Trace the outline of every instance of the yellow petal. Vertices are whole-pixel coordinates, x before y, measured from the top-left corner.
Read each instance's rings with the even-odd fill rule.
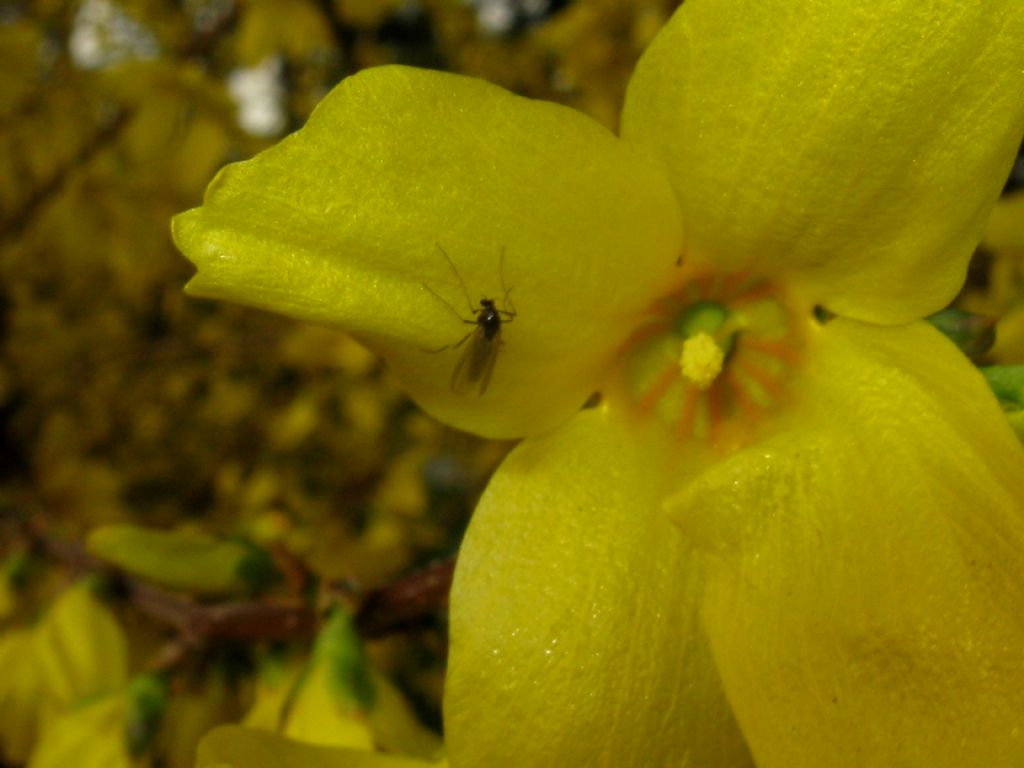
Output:
[[[810,299],[840,314],[878,322],[903,322],[942,308],[954,295],[1024,133],[1024,5],[1017,0],[930,0],[926,2],[878,2],[874,0],[688,0],[649,47],[631,81],[623,121],[623,137],[646,147],[668,164],[683,213],[688,252],[727,269],[749,268],[772,274],[791,273]]]
[[[216,670],[207,673],[198,686],[175,690],[166,703],[166,709],[160,722],[156,737],[155,751],[166,768],[194,768],[196,747],[203,736],[218,724],[238,720],[236,694],[225,675]]]
[[[371,728],[375,743],[387,751],[421,758],[434,758],[443,753],[443,744],[438,736],[420,723],[410,705],[396,685],[375,670],[371,670],[375,694],[373,706],[366,712],[366,718]]]
[[[312,671],[296,695],[288,713],[282,734],[288,737],[305,743],[338,747],[352,747],[362,750],[372,750],[373,737],[369,727],[360,713],[352,709],[342,710],[331,689],[326,670],[320,667]]]
[[[110,609],[97,598],[90,582],[80,582],[66,591],[58,598],[35,630],[36,658],[49,695],[59,707],[68,707],[88,697],[118,689],[127,681],[127,643],[124,633]]]
[[[313,655],[306,670],[290,700],[282,733],[288,737],[313,744],[371,750],[375,739],[365,716],[365,710],[373,700],[376,692],[364,650],[347,614],[338,608],[326,622],[318,637]]]
[[[279,731],[283,723],[298,680],[303,673],[305,667],[295,658],[279,658],[275,655],[271,655],[261,663],[256,679],[251,706],[240,723],[246,726],[272,731]]]
[[[178,246],[200,269],[187,288],[195,295],[231,300],[351,330],[390,362],[418,402],[432,414],[457,426],[492,436],[514,436],[541,431],[568,417],[592,392],[635,317],[655,295],[671,289],[681,234],[672,191],[659,168],[598,124],[566,107],[524,99],[477,79],[399,67],[381,67],[348,78],[324,99],[304,129],[252,160],[225,168],[209,188],[203,207],[176,217],[173,230]],[[481,297],[516,315],[502,324],[496,359],[489,385],[482,397],[477,386],[462,396],[453,391],[453,373],[462,354],[476,345],[469,338]]]
[[[775,436],[712,467],[668,504],[686,535],[711,553],[703,614],[719,671],[759,768],[871,766],[995,767],[1024,765],[1024,482],[1024,454],[981,376],[944,337],[925,323],[888,329],[835,319],[810,344],[806,371],[794,383],[794,401]]]
[[[35,741],[40,721],[43,685],[39,668],[35,661],[35,644],[32,631],[28,629],[13,629],[0,635],[0,669],[3,673],[0,677],[0,760],[12,764],[21,764],[27,761]]]
[[[363,751],[316,746],[293,741],[265,731],[237,726],[222,726],[211,731],[200,744],[195,768],[339,768],[423,768],[430,765],[439,768],[439,764]]]
[[[70,765],[79,768],[138,768],[139,764],[129,755],[126,737],[126,701],[123,695],[109,695],[65,713],[48,725],[41,735],[40,741],[28,764],[28,768],[65,768]]]
[[[287,708],[282,733],[291,738],[311,744],[372,750],[375,745],[387,751],[416,757],[433,758],[443,751],[440,739],[421,725],[397,688],[372,667],[349,616],[338,608],[321,630],[313,656],[296,689],[287,698]],[[270,728],[275,730],[277,718],[264,718]],[[248,722],[252,725],[256,720],[251,713]]]
[[[461,550],[451,600],[451,649],[445,701],[446,743],[455,766],[656,766],[679,765],[736,768],[752,764],[722,693],[696,614],[703,581],[692,552],[661,508],[662,495],[669,478],[669,447],[655,435],[636,433],[604,410],[588,410],[555,433],[523,442],[498,470],[475,513]]]

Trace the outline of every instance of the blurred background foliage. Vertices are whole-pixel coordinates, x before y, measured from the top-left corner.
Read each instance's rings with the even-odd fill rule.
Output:
[[[248,721],[304,738],[351,732],[352,740],[428,753],[434,744],[415,719],[437,730],[445,651],[444,586],[463,528],[487,477],[508,448],[443,428],[411,405],[376,359],[344,335],[240,307],[187,299],[181,290],[192,269],[170,244],[170,216],[197,204],[218,167],[250,156],[303,123],[321,97],[342,78],[370,65],[403,63],[478,75],[522,94],[566,103],[615,128],[627,81],[638,55],[679,3],[666,0],[40,0],[0,4],[0,559],[0,764],[190,765],[196,739],[215,722]],[[984,362],[1024,363],[1024,254],[1023,163],[1019,164],[959,304],[997,319],[1005,331]],[[164,541],[125,524],[166,532]]]

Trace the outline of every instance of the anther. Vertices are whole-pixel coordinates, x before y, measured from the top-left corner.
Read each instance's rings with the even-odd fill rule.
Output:
[[[723,350],[710,334],[704,332],[698,332],[684,341],[679,362],[683,376],[700,390],[707,390],[722,370],[725,354]]]

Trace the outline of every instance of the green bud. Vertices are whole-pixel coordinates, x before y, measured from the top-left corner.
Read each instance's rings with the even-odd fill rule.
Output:
[[[127,693],[128,703],[125,728],[129,752],[134,757],[138,757],[148,749],[157,732],[167,704],[167,686],[163,678],[157,675],[142,675],[129,682]]]

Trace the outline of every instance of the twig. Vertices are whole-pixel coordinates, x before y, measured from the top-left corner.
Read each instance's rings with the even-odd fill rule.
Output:
[[[447,607],[455,562],[454,558],[429,566],[410,575],[366,594],[354,620],[356,629],[362,637],[369,639],[382,637],[397,632],[421,626]]]

